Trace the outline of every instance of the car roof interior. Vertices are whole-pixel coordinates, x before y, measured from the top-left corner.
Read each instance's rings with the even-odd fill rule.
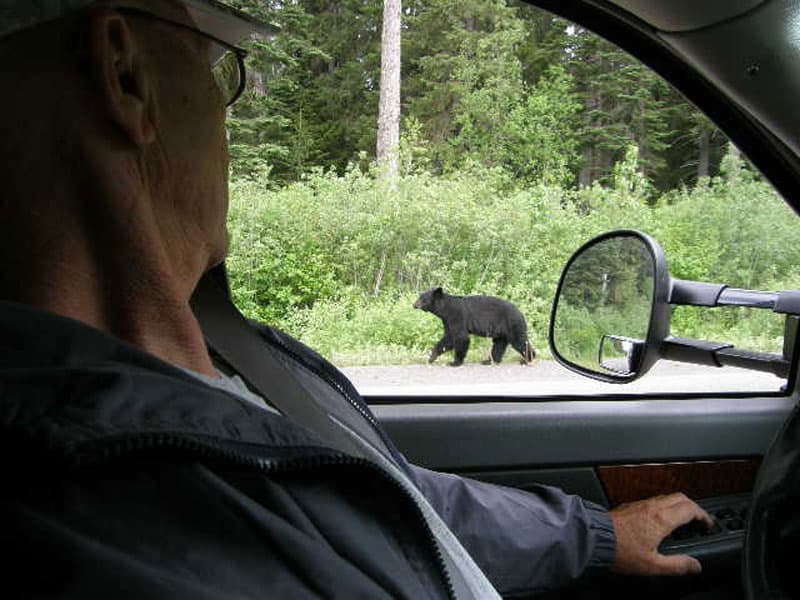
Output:
[[[667,2],[655,0],[612,0],[611,3],[625,10],[658,30],[666,32],[683,32],[711,26],[740,16],[766,2],[766,0],[708,0],[701,2],[694,0],[671,0]]]

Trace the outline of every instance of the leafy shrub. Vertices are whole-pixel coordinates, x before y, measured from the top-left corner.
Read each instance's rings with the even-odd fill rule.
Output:
[[[560,273],[570,254],[589,238],[614,228],[636,228],[653,234],[665,248],[673,277],[703,281],[718,281],[749,288],[786,289],[797,286],[800,275],[800,232],[788,208],[766,184],[746,174],[701,181],[695,188],[676,191],[652,202],[647,184],[636,172],[636,152],[630,151],[609,188],[598,184],[577,190],[546,183],[521,184],[502,169],[475,166],[444,176],[412,171],[399,178],[395,193],[374,175],[353,166],[342,175],[318,170],[293,185],[275,189],[265,177],[232,181],[229,229],[232,243],[229,264],[233,297],[248,316],[269,322],[297,336],[336,361],[351,364],[405,362],[422,362],[440,334],[440,322],[410,306],[419,291],[440,285],[453,294],[490,294],[507,298],[519,306],[528,321],[531,342],[544,357],[550,309]],[[676,310],[673,327],[678,334],[772,348],[781,334],[782,322],[763,315],[745,316],[748,311],[697,311]],[[486,354],[488,343],[476,340],[471,356]]]

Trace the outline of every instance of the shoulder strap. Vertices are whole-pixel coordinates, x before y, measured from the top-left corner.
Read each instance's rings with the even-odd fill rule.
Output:
[[[336,448],[353,455],[363,457],[363,453],[330,417],[303,385],[272,353],[265,351],[264,343],[259,333],[252,328],[231,301],[228,292],[224,266],[220,265],[205,274],[199,283],[191,299],[191,306],[200,324],[208,344],[227,362],[232,366],[248,385],[287,417],[313,431],[326,442]]]

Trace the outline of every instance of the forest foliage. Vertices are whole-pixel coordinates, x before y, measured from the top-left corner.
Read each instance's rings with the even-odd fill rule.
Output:
[[[437,175],[452,173],[473,163],[503,168],[519,179],[539,181],[546,177],[564,185],[609,183],[615,165],[632,143],[640,149],[639,168],[660,192],[693,183],[700,177],[717,174],[726,141],[713,124],[649,69],[589,31],[516,0],[408,0],[403,5],[401,94],[403,138],[416,166]],[[354,161],[366,169],[375,152],[380,70],[381,3],[373,0],[236,0],[234,4],[280,27],[280,33],[270,40],[249,43],[249,87],[229,118],[234,175],[255,175],[266,169],[274,185],[297,181],[313,167],[335,168],[340,174]]]
[[[275,189],[258,180],[244,179],[233,183],[230,222],[231,254],[228,262],[235,299],[246,314],[290,331],[341,365],[422,361],[440,333],[441,325],[435,317],[411,308],[418,292],[439,285],[452,294],[495,294],[516,302],[528,319],[531,341],[546,356],[546,334],[550,308],[560,273],[571,253],[592,236],[618,227],[643,230],[662,242],[673,277],[759,289],[790,289],[800,277],[800,231],[792,224],[793,214],[771,188],[746,169],[698,182],[695,186],[664,194],[654,202],[641,194],[638,172],[624,161],[611,185],[570,188],[551,183],[523,184],[503,170],[480,167],[445,176],[424,172],[401,176],[396,194],[387,192],[384,181],[354,167],[339,175],[332,171],[316,171],[296,183]],[[779,351],[783,321],[766,311],[687,309],[677,310],[673,320],[674,334],[736,343],[746,348]],[[478,344],[475,353],[484,352],[488,346]]]
[[[546,356],[546,327],[559,273],[571,253],[592,236],[619,227],[644,230],[663,243],[673,277],[763,289],[796,288],[800,267],[800,234],[789,209],[745,162],[712,123],[650,71],[590,32],[513,0],[408,0],[403,5],[401,175],[392,189],[378,176],[374,162],[380,56],[381,3],[364,0],[299,0],[287,3],[239,0],[238,5],[282,27],[274,40],[250,43],[249,89],[229,118],[232,163],[229,268],[234,298],[247,315],[287,330],[341,365],[422,361],[440,333],[439,321],[411,307],[418,292],[441,284],[451,294],[496,294],[514,301],[527,317],[532,344]],[[681,309],[677,310],[672,325],[676,334],[732,342],[751,349],[780,350],[782,321],[764,311]],[[487,345],[476,344],[475,353],[485,352]]]

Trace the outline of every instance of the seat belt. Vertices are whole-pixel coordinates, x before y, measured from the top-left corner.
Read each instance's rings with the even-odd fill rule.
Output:
[[[201,326],[207,342],[249,385],[288,417],[311,430],[333,447],[353,455],[375,461],[375,457],[369,457],[318,403],[314,397],[271,352],[265,351],[265,343],[258,332],[250,326],[231,300],[223,264],[207,272],[200,281],[191,299],[191,306]],[[400,468],[384,458],[387,463],[383,468],[395,478],[417,504],[429,528],[432,522],[440,534],[436,535],[436,546],[442,554],[457,598],[499,598],[494,589],[419,490]],[[469,576],[469,583],[465,578],[465,571]],[[454,559],[462,553],[463,557]]]
[[[230,299],[226,273],[223,264],[208,271],[201,279],[191,299],[191,307],[200,324],[208,345],[233,367],[250,387],[290,419],[309,429],[335,448],[356,456],[364,457],[364,453],[340,427],[332,421],[328,413],[305,387],[300,379],[293,376],[284,364],[270,352],[265,350],[265,343],[260,334],[252,328]]]

